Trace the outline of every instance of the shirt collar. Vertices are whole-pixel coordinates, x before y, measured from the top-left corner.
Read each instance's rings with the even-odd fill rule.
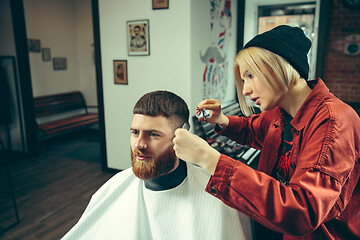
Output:
[[[145,186],[147,189],[155,191],[161,191],[171,189],[176,187],[181,184],[186,177],[187,175],[187,168],[186,163],[182,160],[180,158],[179,162],[179,166],[173,171],[169,173],[150,180],[144,180]]]
[[[318,108],[325,99],[327,96],[329,92],[329,90],[323,81],[320,78],[310,81],[307,82],[309,87],[313,90],[311,92],[296,114],[294,118],[291,122],[292,126],[297,130],[299,131],[306,126],[309,122],[312,116],[314,115]]]
[[[313,90],[311,92],[302,105],[291,122],[291,125],[298,131],[304,128],[309,122],[311,117],[313,116],[320,105],[325,99],[329,92],[329,90],[323,81],[319,78],[307,82],[308,86]],[[284,110],[279,107],[275,109],[275,116],[280,116],[274,120],[274,124],[276,127],[284,125]]]

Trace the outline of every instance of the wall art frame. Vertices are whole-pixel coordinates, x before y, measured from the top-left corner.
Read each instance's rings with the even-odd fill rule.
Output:
[[[40,53],[41,49],[41,44],[39,39],[28,39],[28,48],[29,52],[36,52]]]
[[[66,70],[67,68],[67,59],[64,57],[55,57],[57,58],[53,58],[53,69],[56,70]]]
[[[127,31],[127,35],[128,55],[131,56],[145,56],[150,55],[150,48],[149,27],[149,20],[134,20],[132,21],[127,21],[127,28],[126,26]]]
[[[42,60],[46,62],[47,61],[51,61],[51,55],[50,48],[43,48],[41,49],[42,53]]]
[[[128,75],[127,64],[127,60],[113,60],[114,74],[114,84],[127,85],[128,85]]]
[[[169,0],[152,0],[152,8],[153,10],[164,9],[168,9],[169,7]]]

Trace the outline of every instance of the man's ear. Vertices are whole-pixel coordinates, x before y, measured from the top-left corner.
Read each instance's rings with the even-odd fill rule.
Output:
[[[185,122],[182,127],[182,128],[187,130],[188,131],[189,131],[191,126],[190,125],[188,122]]]

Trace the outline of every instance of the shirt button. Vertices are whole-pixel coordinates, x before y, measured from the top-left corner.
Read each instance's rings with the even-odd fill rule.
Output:
[[[212,187],[210,191],[212,195],[216,196],[218,193],[218,189],[216,187]]]
[[[296,165],[295,163],[290,163],[290,167],[293,169],[295,169]]]

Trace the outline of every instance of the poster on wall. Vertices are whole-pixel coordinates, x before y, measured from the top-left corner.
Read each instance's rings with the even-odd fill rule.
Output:
[[[50,61],[51,59],[50,48],[42,48],[42,60],[45,61]]]
[[[153,10],[162,9],[168,9],[169,7],[169,0],[152,0],[152,8]]]
[[[332,42],[332,45],[333,49],[340,53],[342,53],[346,55],[351,56],[359,55],[360,53],[360,35],[358,34],[352,34],[345,37],[340,38],[335,41]]]
[[[128,44],[127,42],[128,48],[128,55],[131,56],[141,56],[150,55],[149,31],[149,20],[137,20],[133,21],[127,21],[127,28]]]
[[[28,48],[29,52],[40,52],[41,49],[40,40],[36,39],[28,39]]]
[[[53,69],[56,70],[66,70],[67,68],[67,59],[63,57],[55,57],[57,58],[53,58]]]
[[[231,28],[232,16],[231,12],[232,2],[231,0],[209,0],[209,19],[210,43],[203,52],[200,49],[200,59],[204,66],[202,79],[203,85],[203,99],[210,98],[218,99],[222,102],[231,96],[229,100],[233,100],[235,96],[235,92],[233,83],[228,80],[234,74],[228,74],[232,71],[233,67],[234,56],[228,53],[231,52],[235,53],[236,49],[235,48],[234,38],[235,34],[232,33],[233,29]]]
[[[127,60],[115,60],[113,61],[114,69],[114,83],[117,84],[127,85],[128,84],[127,67]]]

